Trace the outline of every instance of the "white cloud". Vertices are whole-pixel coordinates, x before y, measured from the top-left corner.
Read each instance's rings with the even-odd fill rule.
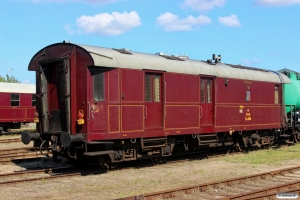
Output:
[[[248,66],[253,66],[260,62],[260,60],[256,58],[252,58],[254,59],[242,59],[241,64],[241,65]]]
[[[71,24],[67,24],[64,26],[64,30],[70,35],[73,35],[77,33],[81,33],[80,32],[76,26]]]
[[[259,5],[268,6],[284,6],[296,4],[300,4],[300,0],[256,0],[255,3]]]
[[[218,17],[218,21],[222,24],[226,26],[233,27],[240,27],[241,25],[237,16],[233,14],[230,15],[232,16],[224,17]]]
[[[25,80],[20,83],[29,84],[30,82],[30,80],[28,79]]]
[[[184,0],[183,4],[183,7],[191,8],[192,10],[201,11],[206,11],[214,9],[216,7],[222,7],[224,4],[226,0]]]
[[[93,4],[100,4],[113,3],[117,1],[121,1],[119,0],[30,0],[31,2],[36,3],[57,3],[74,2],[83,2]]]
[[[129,13],[125,12],[123,13],[113,12],[112,14],[106,13],[102,13],[92,16],[88,16],[84,15],[76,19],[76,25],[67,24],[64,28],[69,34],[80,33],[92,34],[109,35],[119,35],[129,31],[133,28],[141,25],[141,22],[139,16],[136,12],[137,11],[132,11]],[[74,29],[76,26],[77,30]]]
[[[211,19],[209,17],[202,15],[197,16],[199,17],[188,16],[187,18],[179,19],[180,18],[176,15],[169,12],[165,12],[167,13],[162,14],[158,17],[157,18],[156,23],[162,27],[165,31],[185,31],[192,30],[193,27],[207,24],[211,23]]]

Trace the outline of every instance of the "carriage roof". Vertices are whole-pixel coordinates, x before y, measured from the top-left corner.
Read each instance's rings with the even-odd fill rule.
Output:
[[[15,83],[1,82],[0,82],[0,92],[7,93],[22,93],[35,94],[36,92],[36,85],[34,84]]]
[[[156,70],[171,72],[175,73],[192,74],[199,75],[199,74],[219,77],[239,79],[250,80],[263,81],[279,83],[281,82],[286,83],[290,82],[288,78],[284,74],[276,72],[254,68],[246,67],[238,65],[233,65],[221,63],[213,64],[203,61],[188,59],[177,59],[177,57],[167,56],[164,57],[159,55],[153,54],[148,54],[136,52],[125,50],[121,51],[116,49],[112,49],[92,46],[84,45],[77,45],[84,49],[90,54],[94,61],[94,66],[101,66],[121,68],[139,69],[141,70],[145,69]]]
[[[124,49],[116,49],[93,46],[87,45],[67,43],[56,43],[45,48],[50,48],[56,45],[74,45],[83,49],[86,53],[90,55],[94,62],[94,66],[103,67],[121,68],[143,70],[155,70],[175,73],[199,75],[199,74],[204,75],[227,78],[269,82],[280,83],[290,83],[289,78],[283,74],[279,72],[236,65],[226,64],[220,62],[216,64],[200,60],[184,59],[173,56],[151,54],[136,52]],[[32,58],[32,61],[42,53],[43,49]]]

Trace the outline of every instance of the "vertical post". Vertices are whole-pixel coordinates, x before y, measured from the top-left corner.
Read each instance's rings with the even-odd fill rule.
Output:
[[[64,60],[64,65],[65,83],[65,102],[66,116],[66,120],[67,130],[71,135],[70,124],[70,95],[71,97],[70,90],[70,71],[69,62],[69,58],[65,59]]]

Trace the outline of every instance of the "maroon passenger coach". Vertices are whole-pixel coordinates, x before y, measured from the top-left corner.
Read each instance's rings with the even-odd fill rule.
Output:
[[[289,79],[283,74],[271,71],[226,64],[220,62],[220,57],[214,57],[214,60],[200,61],[187,59],[161,54],[147,54],[134,52],[124,49],[113,49],[67,43],[57,43],[44,48],[34,55],[29,64],[29,70],[36,71],[37,88],[37,104],[38,116],[37,133],[30,133],[25,131],[22,135],[23,142],[27,144],[32,140],[42,140],[42,145],[52,145],[52,151],[78,159],[85,156],[97,156],[106,166],[123,161],[147,158],[155,158],[159,160],[172,154],[174,147],[188,151],[209,147],[232,146],[239,150],[243,147],[267,145],[271,144],[277,136],[281,134],[285,123],[285,115],[282,96],[282,88],[284,83],[289,83]]]
[[[0,82],[0,134],[3,130],[5,131],[9,131],[12,129],[18,129],[21,127],[21,123],[27,123],[34,122],[34,118],[36,99],[36,86],[33,84],[11,83],[4,82]]]

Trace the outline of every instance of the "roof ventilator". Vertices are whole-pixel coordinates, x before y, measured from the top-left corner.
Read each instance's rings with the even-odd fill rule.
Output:
[[[212,56],[212,59],[207,59],[207,63],[212,64],[216,64],[221,61],[221,55],[216,56],[214,53]],[[214,62],[215,63],[212,62],[213,60]]]
[[[221,55],[218,55],[217,58],[215,54],[212,55],[212,60],[216,61],[214,62],[217,63],[221,61]]]
[[[185,61],[185,60],[181,58],[178,56],[171,55],[173,56],[167,55],[166,54],[159,52],[161,53],[156,53],[156,55],[158,55],[167,59],[173,60],[184,61]]]
[[[133,55],[132,54],[130,51],[132,50],[128,49],[124,49],[126,48],[119,49],[114,48],[112,49],[119,52],[120,53]]]

